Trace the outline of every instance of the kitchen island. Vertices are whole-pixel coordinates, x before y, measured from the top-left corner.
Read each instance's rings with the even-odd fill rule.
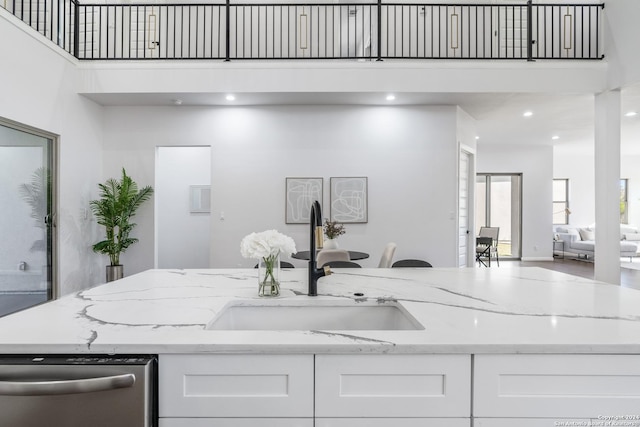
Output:
[[[0,319],[0,352],[5,354],[76,353],[160,354],[160,426],[307,426],[376,426],[381,425],[420,426],[551,426],[558,420],[596,423],[600,417],[630,417],[625,425],[640,426],[640,379],[640,292],[538,268],[467,269],[426,269],[343,269],[318,281],[318,297],[307,297],[306,269],[283,270],[281,296],[268,300],[270,304],[327,305],[400,304],[423,328],[407,330],[211,330],[206,327],[228,306],[242,301],[259,304],[266,299],[257,297],[257,271],[253,269],[207,270],[151,270],[82,292]]]
[[[285,269],[281,272],[282,290],[279,300],[292,300],[312,304],[322,301],[338,301],[397,300],[424,326],[424,330],[406,331],[352,331],[343,334],[318,331],[212,331],[204,328],[224,306],[237,299],[264,300],[257,296],[257,271],[253,269],[221,270],[151,270],[71,295],[43,305],[0,319],[0,352],[5,353],[118,353],[197,353],[201,352],[354,353],[523,353],[621,353],[640,354],[640,292],[538,268],[503,268],[499,269],[341,269],[337,273],[319,280],[319,297],[307,297],[306,269]]]

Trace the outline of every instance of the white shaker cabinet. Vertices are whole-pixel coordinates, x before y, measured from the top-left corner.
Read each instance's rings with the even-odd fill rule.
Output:
[[[454,418],[317,418],[315,422],[315,427],[470,427],[470,419]]]
[[[471,410],[471,356],[465,355],[161,355],[159,359],[159,405],[160,427],[312,427],[380,427],[392,424],[399,427],[469,427]]]
[[[159,359],[159,410],[161,427],[387,427],[469,427],[473,419],[473,427],[547,427],[557,422],[573,422],[565,425],[589,425],[589,420],[600,422],[616,417],[640,427],[640,355],[515,354],[447,355],[396,354],[250,355],[214,355],[161,355]]]
[[[475,418],[474,421],[473,427],[548,427],[575,426],[594,427],[598,425],[587,419],[582,419],[538,418]]]
[[[159,427],[314,427],[314,423],[312,418],[297,419],[295,418],[160,418]]]
[[[518,355],[474,355],[474,425],[484,427],[501,427],[512,425],[528,427],[549,426],[549,420],[583,422],[590,419],[601,420],[608,416],[640,416],[640,355],[531,355],[522,354]],[[532,418],[540,420],[518,420],[518,418]],[[630,420],[640,426],[640,419]]]
[[[246,427],[255,425],[267,426],[266,422],[256,423],[251,421],[221,420],[225,418],[266,418],[309,419],[283,421],[280,426],[294,427],[310,425],[306,422],[313,419],[313,355],[187,355],[178,354],[159,356],[159,413],[162,427],[187,426],[191,427],[212,426]],[[218,420],[167,421],[162,418],[217,418]]]
[[[468,426],[471,413],[471,357],[467,355],[316,355],[315,417],[317,427],[366,426],[390,425],[390,418],[394,418],[393,424],[399,426]]]

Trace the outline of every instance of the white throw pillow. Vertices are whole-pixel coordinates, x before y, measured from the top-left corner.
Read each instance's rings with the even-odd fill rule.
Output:
[[[595,231],[584,228],[582,228],[578,230],[582,241],[591,241],[595,240]]]
[[[632,241],[640,241],[640,233],[628,233],[624,235],[625,239],[625,240]]]

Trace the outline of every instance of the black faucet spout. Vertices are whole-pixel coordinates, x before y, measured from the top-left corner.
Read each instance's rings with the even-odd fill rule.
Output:
[[[308,296],[317,296],[317,280],[322,277],[331,274],[330,268],[318,268],[316,260],[317,249],[323,247],[322,217],[321,206],[317,200],[311,205],[310,218],[310,245],[309,256],[308,279]]]

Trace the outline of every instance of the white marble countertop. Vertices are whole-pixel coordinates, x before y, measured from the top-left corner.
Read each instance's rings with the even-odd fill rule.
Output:
[[[0,319],[0,354],[31,353],[409,353],[640,353],[640,291],[600,283],[539,268],[500,268],[486,269],[341,269],[336,274],[319,279],[318,297],[307,297],[306,268],[281,271],[282,293],[276,300],[315,304],[321,301],[338,301],[349,304],[386,299],[397,300],[424,326],[425,330],[395,331],[212,331],[204,328],[225,305],[238,300],[262,300],[257,295],[257,269],[216,270],[151,270],[44,304]]]

